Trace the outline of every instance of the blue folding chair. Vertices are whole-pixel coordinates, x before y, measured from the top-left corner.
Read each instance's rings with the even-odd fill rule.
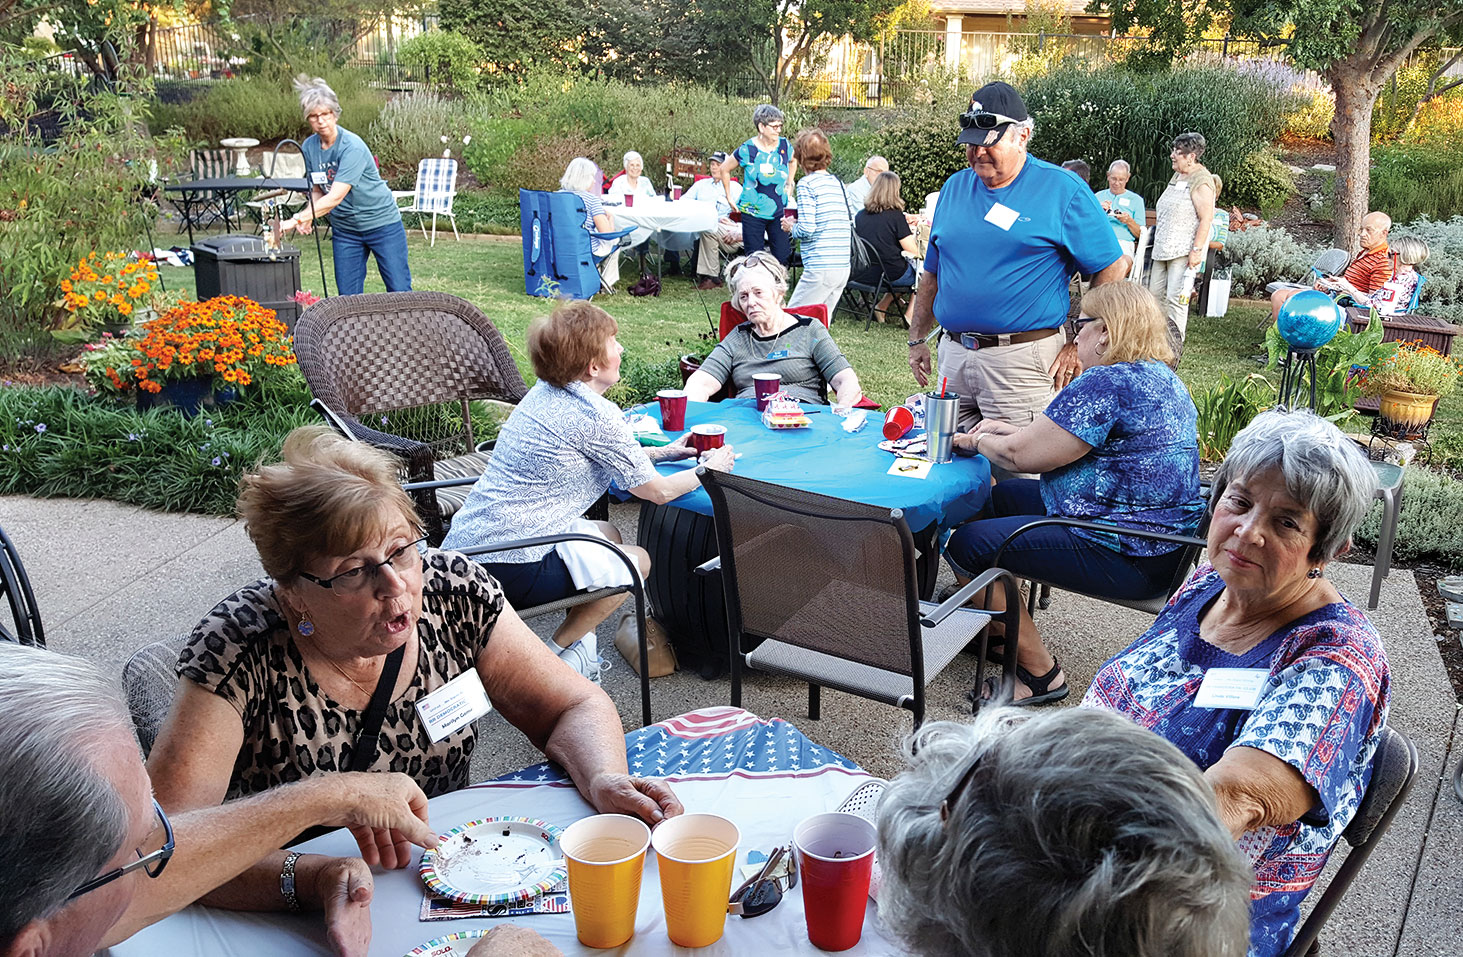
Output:
[[[520,189],[520,214],[526,291],[528,295],[552,298],[588,299],[600,291],[602,282],[598,267],[608,254],[595,257],[592,251],[593,240],[618,240],[632,232],[633,226],[616,231],[603,233],[585,229],[587,210],[583,199],[575,193],[559,191],[553,192]]]

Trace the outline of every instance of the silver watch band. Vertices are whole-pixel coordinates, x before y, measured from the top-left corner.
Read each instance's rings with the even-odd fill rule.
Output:
[[[302,856],[297,852],[290,851],[284,861],[280,876],[280,888],[281,894],[289,911],[297,913],[301,911],[301,908],[296,889],[295,878],[295,870],[296,862]]]

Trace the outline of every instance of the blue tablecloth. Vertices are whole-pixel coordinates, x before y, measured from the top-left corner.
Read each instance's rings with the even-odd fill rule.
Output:
[[[842,431],[843,418],[832,414],[831,407],[817,407],[808,429],[770,430],[762,424],[753,399],[734,399],[716,403],[689,402],[685,425],[718,424],[727,427],[726,441],[741,455],[733,469],[739,475],[843,499],[903,510],[909,527],[915,532],[935,524],[944,529],[971,519],[984,507],[990,492],[990,468],[984,456],[957,456],[951,463],[934,465],[924,480],[887,474],[895,456],[876,447],[883,440],[878,413],[871,412],[867,426],[855,435]],[[699,488],[669,504],[710,516],[713,512],[709,496]],[[695,464],[689,460],[657,466],[662,474],[672,474]],[[642,410],[660,422],[658,403]]]

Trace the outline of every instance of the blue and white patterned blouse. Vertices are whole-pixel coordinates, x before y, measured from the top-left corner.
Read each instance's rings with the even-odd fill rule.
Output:
[[[1256,871],[1251,896],[1251,956],[1258,957],[1283,953],[1299,922],[1299,908],[1362,799],[1390,702],[1390,676],[1380,637],[1364,614],[1345,599],[1301,617],[1242,655],[1231,655],[1199,637],[1199,620],[1226,585],[1210,565],[1200,567],[1146,633],[1100,668],[1081,705],[1120,712],[1173,743],[1204,771],[1216,763],[1229,748],[1243,746],[1266,752],[1295,767],[1318,795],[1318,806],[1295,823],[1246,832],[1237,845]],[[1252,710],[1198,708],[1193,701],[1208,668],[1266,668],[1270,674],[1257,706]]]
[[[1199,489],[1196,409],[1185,386],[1166,365],[1153,361],[1091,366],[1055,395],[1044,413],[1052,422],[1094,448],[1074,462],[1042,474],[1040,488],[1047,515],[1111,522],[1152,531],[1185,534],[1197,530],[1204,508]],[[1130,556],[1160,556],[1181,546],[1077,529],[1072,533]]]
[[[633,436],[620,409],[579,381],[560,388],[541,380],[532,387],[503,426],[485,472],[474,485],[462,509],[454,517],[442,548],[453,550],[563,532],[614,484],[627,490],[659,477],[647,454]],[[494,553],[490,560],[503,563],[538,562],[552,549],[552,545]]]

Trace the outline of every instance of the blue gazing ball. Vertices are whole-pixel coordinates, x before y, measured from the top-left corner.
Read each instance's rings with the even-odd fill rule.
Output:
[[[1280,308],[1277,319],[1278,331],[1293,349],[1307,351],[1319,349],[1333,339],[1345,322],[1344,312],[1326,293],[1308,288],[1289,298]]]

